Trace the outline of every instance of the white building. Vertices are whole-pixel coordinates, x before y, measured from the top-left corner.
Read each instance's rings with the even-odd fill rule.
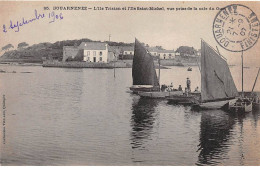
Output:
[[[83,50],[83,60],[87,62],[100,62],[107,63],[108,61],[108,44],[99,42],[82,42],[79,47],[79,48]]]
[[[150,53],[151,54],[154,56],[158,56],[158,49],[155,47],[148,47],[147,49]]]
[[[123,55],[134,55],[134,47],[130,46],[124,46],[123,48],[122,46]]]
[[[175,56],[180,56],[180,53],[179,52],[175,52]]]
[[[171,50],[159,49],[156,47],[148,47],[147,49],[150,53],[151,54],[154,56],[159,56],[161,60],[162,59],[175,59],[175,54],[174,50]]]
[[[158,55],[160,58],[161,59],[175,59],[175,54],[174,50],[158,50]]]

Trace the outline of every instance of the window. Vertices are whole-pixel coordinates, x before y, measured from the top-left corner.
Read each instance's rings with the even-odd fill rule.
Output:
[[[99,55],[102,56],[102,51],[100,51]]]
[[[165,56],[166,56],[166,54],[162,55]]]
[[[168,55],[171,56],[171,54]]]
[[[88,57],[88,61],[90,61],[90,57]]]
[[[157,55],[160,56],[160,54]]]
[[[96,51],[93,51],[93,56],[96,56]]]
[[[90,56],[90,51],[87,51],[87,56]]]
[[[102,61],[102,57],[100,57],[99,61]]]
[[[132,55],[132,52],[130,52],[130,55]]]
[[[127,53],[128,52],[125,52],[125,56]]]

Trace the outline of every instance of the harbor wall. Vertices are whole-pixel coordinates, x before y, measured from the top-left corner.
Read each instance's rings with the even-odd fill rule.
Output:
[[[132,66],[133,65],[123,62],[116,62],[104,63],[100,63],[78,62],[68,62],[50,61],[47,61],[43,62],[43,67],[55,67],[72,68],[107,68],[105,69],[112,68],[131,68]]]
[[[160,60],[161,66],[193,66],[191,65],[197,66],[197,63],[185,63],[179,62],[175,60],[171,59],[166,59],[164,60]],[[132,65],[133,60],[119,60],[116,62],[124,61],[122,62],[128,63]],[[157,66],[159,65],[158,60],[154,60],[154,64]]]
[[[104,68],[108,69],[117,68],[132,68],[132,61],[126,60],[128,61],[119,60],[115,62],[104,63],[100,62],[101,63],[95,62],[97,63],[91,62],[86,62],[72,61],[68,62],[52,61],[44,61],[42,65],[44,67],[54,67],[71,68]],[[159,69],[159,67],[158,63],[156,64],[155,62],[155,68],[158,69]],[[161,66],[160,68],[163,69],[168,69],[167,67]]]

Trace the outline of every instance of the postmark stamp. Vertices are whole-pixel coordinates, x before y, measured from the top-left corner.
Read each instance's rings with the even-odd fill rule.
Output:
[[[246,6],[238,4],[233,4],[225,7],[220,10],[217,14],[214,20],[213,25],[213,34],[215,39],[221,47],[222,47],[229,51],[234,52],[238,52],[245,51],[249,49],[255,45],[259,37],[260,33],[259,34],[260,27],[259,20],[256,15],[251,9]]]

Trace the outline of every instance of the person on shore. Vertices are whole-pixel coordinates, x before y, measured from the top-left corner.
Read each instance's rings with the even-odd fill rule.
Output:
[[[187,84],[187,88],[190,93],[191,91],[191,82],[189,78],[187,78],[187,82],[186,82]]]
[[[178,91],[182,91],[182,87],[183,86],[179,85]]]

